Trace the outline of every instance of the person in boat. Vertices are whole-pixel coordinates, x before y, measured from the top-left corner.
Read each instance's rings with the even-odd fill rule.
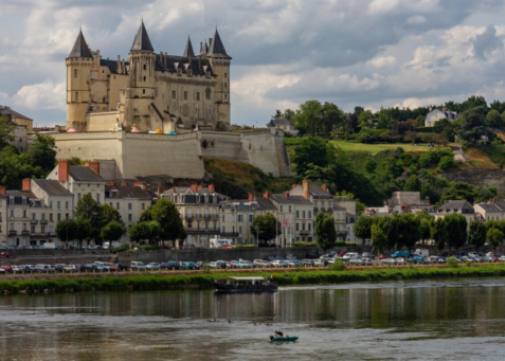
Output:
[[[278,330],[276,330],[275,333],[275,335],[282,337],[284,336],[283,332]]]

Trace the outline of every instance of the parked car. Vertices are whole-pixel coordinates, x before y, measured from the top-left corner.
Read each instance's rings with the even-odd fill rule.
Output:
[[[179,264],[177,261],[169,260],[171,261],[167,261],[160,263],[160,268],[164,270],[175,270],[179,269]]]
[[[68,272],[70,273],[77,272],[77,266],[74,264],[65,264],[63,268],[63,272]]]
[[[130,270],[135,271],[142,271],[146,270],[146,267],[144,263],[140,261],[131,261],[130,266]]]
[[[9,258],[10,256],[10,254],[8,252],[4,251],[0,251],[0,258]]]
[[[342,260],[347,261],[348,261],[355,258],[359,258],[359,254],[356,252],[347,252],[342,256]]]
[[[272,266],[271,265],[271,263],[269,261],[261,259],[254,259],[253,262],[253,266],[257,268],[268,267]]]
[[[159,271],[161,268],[160,264],[155,262],[151,262],[145,266],[146,270],[151,271]]]
[[[391,255],[392,258],[399,258],[399,257],[403,258],[407,258],[411,256],[410,252],[409,251],[401,250],[396,250],[398,251],[394,251]]]
[[[198,269],[198,265],[194,262],[188,261],[183,261],[185,262],[180,262],[179,266],[181,270],[194,270]]]

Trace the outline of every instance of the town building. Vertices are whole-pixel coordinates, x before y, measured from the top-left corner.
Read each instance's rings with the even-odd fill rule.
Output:
[[[7,121],[11,124],[13,128],[11,134],[12,139],[10,140],[10,144],[14,146],[18,151],[26,151],[31,143],[31,139],[33,131],[33,120],[30,118],[14,110],[9,107],[0,105],[0,117],[5,117]]]
[[[169,200],[173,202],[177,208],[181,217],[184,228],[187,234],[187,238],[184,242],[184,247],[191,248],[208,248],[210,239],[220,234],[220,203],[229,199],[224,195],[216,192],[214,185],[203,186],[198,184],[192,184],[191,186],[183,187],[174,187],[160,194],[160,198]]]
[[[230,126],[230,70],[231,58],[227,53],[217,29],[212,37],[200,43],[200,52],[196,54],[191,41],[188,37],[184,51],[181,55],[170,55],[162,51],[156,53],[143,22],[142,22],[135,36],[127,59],[114,59],[103,58],[99,51],[91,51],[81,30],[78,35],[73,47],[66,60],[67,74],[67,128],[79,131],[108,131],[120,128],[126,128],[141,132],[151,131],[161,134],[170,134],[178,128],[186,129],[201,128],[216,129]]]
[[[425,127],[431,127],[435,126],[436,123],[444,119],[446,119],[451,122],[452,122],[457,118],[458,114],[455,112],[444,109],[433,109],[426,115],[425,120]]]
[[[389,199],[384,202],[384,206],[380,207],[369,207],[365,208],[365,214],[372,216],[381,216],[393,214],[414,213],[425,212],[430,213],[434,212],[433,204],[431,206],[429,199],[421,199],[420,192],[414,191],[395,191]]]
[[[474,204],[474,209],[476,217],[477,217],[484,221],[500,221],[505,220],[505,200],[498,200],[496,201],[478,203]]]
[[[271,128],[279,130],[283,132],[288,135],[294,136],[298,135],[299,131],[296,128],[291,120],[281,117],[273,117],[267,125],[268,128]]]
[[[111,184],[106,186],[105,193],[105,204],[109,204],[113,208],[117,210],[120,215],[122,220],[126,227],[128,227],[138,222],[143,212],[151,206],[153,197],[145,188],[142,183],[121,181],[119,184]]]
[[[442,218],[450,214],[460,214],[464,216],[469,225],[475,218],[475,212],[473,207],[468,201],[464,200],[448,200],[438,208],[437,213],[435,213],[435,219]]]

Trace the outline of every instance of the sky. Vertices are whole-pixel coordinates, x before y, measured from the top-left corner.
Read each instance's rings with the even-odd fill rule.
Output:
[[[187,36],[191,36],[195,48],[199,49],[199,42],[211,36],[217,25],[227,51],[232,56],[231,81],[232,123],[264,126],[276,109],[295,108],[306,100],[332,101],[348,112],[358,105],[375,110],[383,106],[412,107],[437,104],[450,100],[462,100],[471,95],[483,95],[490,101],[496,99],[505,100],[505,0],[149,0],[0,0],[0,104],[9,106],[33,118],[38,126],[65,123],[65,60],[81,27],[92,50],[99,50],[103,57],[126,57],[142,17],[155,50],[182,55]]]

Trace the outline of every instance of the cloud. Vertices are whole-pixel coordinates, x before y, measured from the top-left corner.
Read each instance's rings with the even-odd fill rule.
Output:
[[[65,85],[63,82],[59,83],[54,83],[51,81],[46,81],[46,82],[22,86],[17,92],[13,98],[16,105],[33,110],[56,110],[65,111]]]
[[[155,50],[181,54],[189,33],[197,50],[200,41],[211,36],[217,24],[227,49],[232,57],[232,114],[234,122],[263,124],[278,107],[293,106],[309,98],[333,101],[345,109],[352,109],[356,104],[374,106],[418,103],[459,98],[478,92],[494,97],[504,95],[503,73],[505,54],[503,43],[505,28],[500,22],[505,14],[504,0],[359,0],[231,0],[108,0],[46,0],[1,0],[0,22],[0,102],[13,105],[40,121],[65,120],[65,60],[81,25],[91,49],[99,49],[104,57],[127,56],[134,35],[143,16]]]

